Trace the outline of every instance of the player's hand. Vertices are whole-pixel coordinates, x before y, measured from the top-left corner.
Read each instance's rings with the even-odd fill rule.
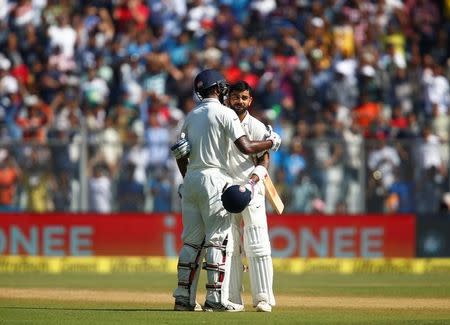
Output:
[[[181,133],[180,139],[171,147],[171,151],[175,158],[178,159],[182,158],[189,155],[191,148],[191,147],[188,141],[185,137],[185,133]]]
[[[256,182],[251,179],[249,179],[249,181],[243,186],[251,192],[251,196],[253,199],[254,194],[254,190],[255,188]]]
[[[271,150],[273,151],[277,151],[279,148],[281,144],[281,137],[274,131],[273,130],[272,126],[268,125],[265,127],[267,128],[266,139],[272,141],[272,145]]]
[[[268,171],[267,170],[263,165],[257,165],[253,170],[251,173],[251,175],[255,175],[258,177],[258,181],[263,181],[266,176],[268,175]]]

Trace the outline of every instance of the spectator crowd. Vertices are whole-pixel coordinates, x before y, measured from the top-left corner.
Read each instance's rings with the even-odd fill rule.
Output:
[[[450,6],[448,1],[422,0],[108,0],[79,1],[67,0],[0,0],[0,211],[79,211],[83,189],[88,191],[88,210],[104,213],[114,211],[178,211],[179,205],[176,189],[181,180],[169,148],[175,141],[184,116],[196,105],[191,86],[194,76],[204,68],[219,69],[230,83],[245,79],[254,89],[254,101],[251,113],[282,135],[282,149],[272,156],[271,173],[289,212],[316,213],[410,212],[431,213],[450,210],[449,148],[450,116],[450,61],[449,56]]]

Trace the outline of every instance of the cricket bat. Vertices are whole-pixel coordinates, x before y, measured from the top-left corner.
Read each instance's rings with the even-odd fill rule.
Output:
[[[266,191],[266,195],[268,198],[271,205],[278,215],[282,214],[282,213],[284,209],[284,205],[272,181],[268,173],[267,175],[264,179],[264,183]]]

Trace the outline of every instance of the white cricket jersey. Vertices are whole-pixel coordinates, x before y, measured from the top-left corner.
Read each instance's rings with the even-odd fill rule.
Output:
[[[233,110],[223,105],[216,99],[206,98],[192,111],[188,114],[181,131],[184,132],[191,146],[191,150],[189,156],[188,172],[194,170],[202,170],[212,168],[222,169],[225,173],[229,173],[227,157],[231,146],[235,146],[232,142],[245,135],[244,131],[237,115]]]
[[[232,144],[230,152],[228,159],[228,163],[231,176],[239,181],[246,182],[251,175],[251,173],[255,166],[254,159],[255,157],[252,155],[247,155],[240,152],[236,145]],[[265,139],[266,130],[266,126],[261,122],[257,119],[251,116],[248,111],[246,115],[241,123],[245,133],[252,141],[256,140],[260,141]]]

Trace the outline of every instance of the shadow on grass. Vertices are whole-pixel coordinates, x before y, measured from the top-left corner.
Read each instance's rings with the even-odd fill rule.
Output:
[[[34,307],[12,306],[0,306],[0,310],[5,309],[29,310],[49,310],[72,311],[93,311],[116,312],[174,312],[173,309],[169,309],[147,308],[76,308],[54,307]]]

